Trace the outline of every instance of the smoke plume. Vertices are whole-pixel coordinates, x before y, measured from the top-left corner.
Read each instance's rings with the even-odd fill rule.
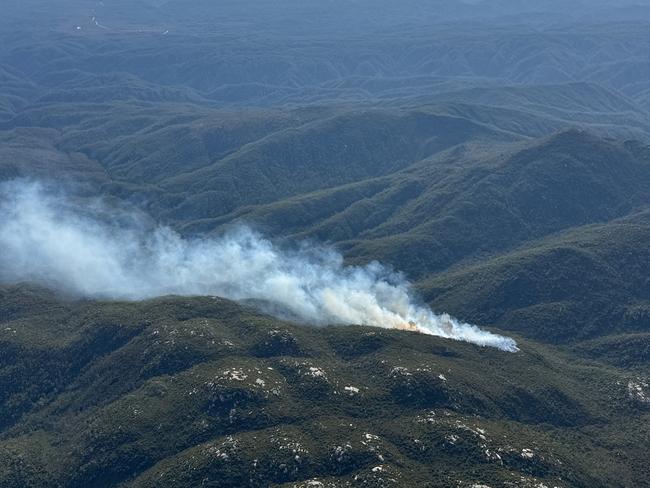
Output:
[[[362,267],[345,266],[341,255],[331,249],[305,245],[293,250],[283,250],[249,228],[241,227],[220,237],[184,238],[166,226],[151,226],[135,212],[116,211],[99,202],[81,204],[65,195],[48,190],[42,184],[13,180],[0,186],[0,279],[5,282],[32,281],[88,297],[135,300],[165,295],[199,295],[220,296],[236,300],[253,299],[272,303],[304,321],[315,324],[361,324],[380,327],[406,329],[511,351],[518,350],[512,339],[487,332],[472,325],[461,323],[447,315],[438,315],[413,300],[410,285],[402,277],[376,262]]]

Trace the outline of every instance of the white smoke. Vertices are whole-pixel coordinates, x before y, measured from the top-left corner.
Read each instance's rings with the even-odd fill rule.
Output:
[[[13,181],[0,185],[0,280],[5,281],[33,281],[85,296],[133,300],[173,294],[221,296],[235,300],[254,299],[272,303],[305,321],[315,324],[360,324],[389,328],[407,329],[510,351],[517,351],[515,341],[457,321],[447,315],[436,315],[428,308],[413,302],[410,286],[402,277],[376,262],[362,267],[345,266],[341,255],[333,250],[305,245],[294,251],[282,250],[256,232],[243,227],[219,237],[186,239],[164,226],[149,226],[135,214],[111,210],[99,203],[82,205],[67,197],[47,190],[40,183]]]

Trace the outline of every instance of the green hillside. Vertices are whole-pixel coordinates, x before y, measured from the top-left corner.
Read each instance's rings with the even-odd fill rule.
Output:
[[[2,427],[0,445],[2,486],[184,486],[317,486],[346,486],[350,483],[405,486],[463,486],[500,484],[622,487],[642,483],[648,473],[643,453],[637,449],[647,438],[648,406],[628,389],[642,380],[632,373],[573,359],[533,342],[521,341],[521,353],[509,353],[411,333],[351,326],[320,329],[281,322],[217,298],[169,298],[143,303],[77,303],[25,288],[2,289],[3,310],[12,310],[2,319],[0,368]]]
[[[456,271],[451,271],[423,281],[421,286],[436,308],[450,310],[471,320],[494,324],[548,342],[572,341],[611,334],[647,332],[649,328],[650,270],[647,242],[650,235],[648,212],[635,217],[577,229],[528,245],[524,248]],[[605,356],[611,353],[603,350]]]
[[[569,131],[514,149],[495,144],[490,148],[479,144],[461,146],[416,163],[393,175],[317,192],[263,206],[250,206],[211,224],[216,225],[235,218],[258,223],[271,232],[313,237],[339,242],[352,260],[378,259],[392,264],[417,278],[474,257],[506,250],[522,243],[571,227],[611,220],[649,203],[650,163],[642,146],[620,144],[597,138],[581,131]],[[210,222],[204,220],[189,228],[209,229]]]

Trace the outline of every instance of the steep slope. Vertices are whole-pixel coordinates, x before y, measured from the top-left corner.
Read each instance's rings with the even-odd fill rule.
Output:
[[[392,264],[416,278],[489,253],[503,252],[515,246],[571,227],[611,220],[650,203],[650,160],[643,144],[623,144],[598,138],[582,131],[572,130],[520,147],[469,145],[452,149],[435,157],[423,160],[394,175],[309,194],[268,205],[248,207],[216,221],[200,221],[188,228],[205,230],[233,219],[252,221],[275,234],[311,237],[338,242],[352,261],[376,259]]]
[[[455,271],[445,273],[423,281],[421,287],[435,307],[443,307],[472,320],[496,324],[505,329],[512,330],[543,341],[558,342],[581,340],[608,335],[637,333],[642,335],[611,337],[611,344],[621,340],[629,346],[616,363],[629,366],[643,363],[645,334],[650,330],[650,257],[646,243],[650,238],[650,215],[647,211],[633,217],[577,229],[534,243],[508,254]],[[605,357],[613,355],[606,349],[606,341],[585,344],[586,349],[595,354],[599,351]]]
[[[538,123],[556,123],[558,128],[580,125],[602,134],[621,137],[641,137],[648,132],[649,113],[633,99],[627,97],[616,91],[593,83],[575,82],[562,84],[546,85],[483,86],[456,91],[438,93],[424,97],[418,97],[412,102],[429,103],[433,100],[450,102],[468,105],[472,107],[498,107],[504,110],[512,110],[512,124],[515,131],[527,130],[531,135],[533,124],[524,124],[527,118],[534,116]],[[505,128],[508,121],[497,120],[495,125]],[[490,123],[479,111],[477,120]]]
[[[81,186],[89,182],[94,187],[107,183],[110,179],[104,168],[95,161],[76,151],[70,153],[60,150],[57,146],[60,135],[56,130],[40,128],[20,128],[10,131],[0,132],[0,180],[4,181],[21,177],[26,178],[47,179],[56,178],[63,184],[68,183]]]
[[[501,134],[468,120],[415,111],[405,113],[378,111],[365,111],[338,115],[310,123],[295,129],[283,131],[244,147],[235,153],[205,168],[167,180],[160,186],[173,195],[189,193],[182,206],[169,212],[172,218],[186,220],[199,219],[224,215],[243,205],[258,204],[343,184],[393,173],[435,153],[469,140],[484,139],[513,139],[509,135]]]
[[[319,329],[280,322],[230,302],[212,298],[170,298],[141,303],[75,303],[44,292],[23,287],[1,289],[2,302],[11,312],[2,318],[0,367],[2,427],[0,438],[0,483],[5,487],[44,486],[160,486],[181,487],[198,486],[338,486],[472,486],[477,483],[531,487],[543,483],[568,487],[621,487],[641,483],[648,469],[638,448],[647,438],[647,406],[635,391],[638,383],[643,394],[643,377],[590,363],[578,364],[537,344],[522,341],[522,351],[514,354],[403,332],[350,326]]]

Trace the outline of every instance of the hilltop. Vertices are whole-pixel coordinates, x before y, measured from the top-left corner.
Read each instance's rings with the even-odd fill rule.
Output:
[[[608,487],[640,485],[648,474],[641,446],[648,435],[647,384],[636,374],[575,359],[534,342],[522,340],[519,354],[411,333],[355,326],[317,328],[278,321],[237,304],[216,298],[166,298],[140,303],[103,303],[71,301],[36,289],[16,287],[2,289],[3,310],[12,310],[3,320],[0,336],[3,351],[0,366],[2,429],[0,436],[1,480],[2,486],[197,486],[347,486],[363,483],[373,486],[472,486],[478,483],[528,487],[546,485]]]

